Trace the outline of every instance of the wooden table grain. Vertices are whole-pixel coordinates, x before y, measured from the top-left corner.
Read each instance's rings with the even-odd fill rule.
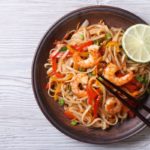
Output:
[[[150,150],[150,130],[147,128],[143,131],[135,136],[117,144],[105,145],[95,145],[83,143],[72,139],[62,134],[47,121],[37,105],[37,104],[33,95],[31,84],[31,67],[34,54],[36,50],[37,46],[44,34],[55,21],[65,14],[78,8],[91,5],[110,5],[120,7],[128,10],[136,14],[149,23],[150,23],[150,0],[75,0],[0,0],[0,150],[66,150],[105,150],[109,149],[116,150],[116,149],[123,150],[127,149],[130,150]]]

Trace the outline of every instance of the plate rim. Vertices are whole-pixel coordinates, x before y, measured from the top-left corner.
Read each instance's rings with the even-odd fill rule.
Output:
[[[145,24],[147,24],[145,21],[138,16],[131,12],[127,10],[117,7],[105,5],[94,5],[90,6],[84,7],[69,12],[56,21],[49,27],[47,31],[41,39],[37,47],[33,58],[31,70],[31,78],[32,88],[34,95],[36,101],[40,109],[48,121],[58,130],[65,135],[66,135],[71,138],[85,143],[96,144],[110,144],[119,142],[124,140],[142,131],[146,126],[142,121],[131,133],[128,134],[128,135],[121,138],[117,138],[111,141],[99,141],[87,140],[83,139],[68,131],[63,129],[49,114],[47,111],[47,110],[41,101],[39,94],[38,96],[38,91],[36,86],[35,85],[35,68],[37,60],[38,54],[43,44],[47,38],[50,32],[52,32],[57,24],[61,24],[65,18],[70,17],[76,13],[78,13],[81,11],[94,9],[100,11],[108,11],[106,10],[113,12],[121,13],[123,14],[137,19]]]

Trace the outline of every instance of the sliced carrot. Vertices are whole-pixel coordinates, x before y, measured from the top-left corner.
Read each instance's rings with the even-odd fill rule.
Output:
[[[67,110],[63,113],[70,119],[75,119],[76,118],[73,113]]]

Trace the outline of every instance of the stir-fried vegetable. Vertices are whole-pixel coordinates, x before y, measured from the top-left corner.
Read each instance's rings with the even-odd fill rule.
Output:
[[[137,77],[136,75],[136,80],[137,80],[141,83],[146,84],[148,82],[147,78],[143,77],[139,75]]]
[[[91,77],[95,75],[91,72],[89,73],[88,74],[89,77]]]
[[[110,33],[106,33],[105,38],[106,40],[110,40],[112,37]]]
[[[142,86],[143,85],[139,82],[134,78],[133,77],[132,81],[131,81],[123,86],[128,89],[129,92],[133,92],[139,90]]]
[[[60,93],[61,89],[61,83],[57,84],[54,94],[54,100],[57,100],[58,98],[58,93]]]
[[[82,34],[80,34],[81,39],[84,40],[84,35]]]
[[[90,85],[89,87],[88,85],[87,89],[88,97],[88,102],[91,106],[93,102],[95,100],[98,95],[97,94]]]
[[[78,123],[78,121],[76,120],[72,120],[70,124],[73,126],[76,126]]]
[[[94,43],[96,45],[100,46],[101,40],[102,39],[97,39],[99,40],[95,40]]]
[[[98,109],[99,104],[101,99],[101,96],[98,96],[95,101],[94,106],[94,117],[96,118],[97,117]]]
[[[73,113],[68,110],[67,110],[64,112],[65,116],[66,116],[70,119],[75,119],[76,118]]]
[[[80,52],[84,51],[84,47],[85,48],[93,44],[93,41],[90,41],[86,42],[78,46],[78,45],[72,47],[75,49]]]
[[[65,52],[67,49],[67,47],[66,46],[62,47],[59,51],[60,52]]]
[[[63,78],[64,76],[64,75],[58,72],[57,71],[57,55],[60,53],[57,53],[57,54],[53,56],[53,55],[49,57],[51,57],[52,69],[52,73],[50,74],[55,74],[55,76],[59,78]]]
[[[111,41],[110,40],[106,46],[106,48],[111,47],[115,47],[116,48],[116,52],[120,52],[119,43],[117,42]]]
[[[63,98],[60,98],[58,102],[59,105],[62,106],[66,103],[65,102]]]

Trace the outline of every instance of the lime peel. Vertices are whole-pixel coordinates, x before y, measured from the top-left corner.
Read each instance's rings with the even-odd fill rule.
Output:
[[[149,25],[141,24],[137,24],[128,28],[125,32],[122,39],[122,46],[125,52],[129,58],[136,62],[145,63],[149,62],[150,60],[150,46],[148,42],[147,41],[150,41],[150,36],[148,35],[146,35],[150,33],[150,27]],[[146,40],[145,42],[145,38]]]

